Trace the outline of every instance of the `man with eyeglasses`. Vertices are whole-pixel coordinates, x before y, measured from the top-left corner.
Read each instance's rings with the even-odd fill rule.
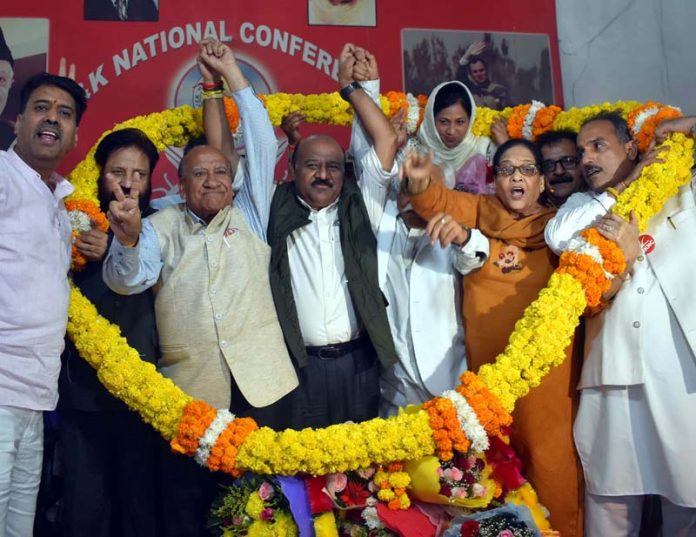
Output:
[[[536,142],[542,154],[542,173],[544,174],[546,199],[555,207],[560,207],[573,193],[587,190],[577,154],[576,135],[573,131],[560,130],[546,133],[539,137]]]
[[[138,205],[138,188],[132,187],[127,195],[119,186],[114,191],[117,201],[111,202],[108,215],[115,237],[104,267],[105,282],[117,293],[133,294],[155,286],[155,314],[160,343],[159,371],[195,398],[202,399],[219,409],[228,409],[236,415],[253,417],[259,424],[281,429],[284,418],[273,405],[299,384],[285,345],[272,298],[268,270],[271,252],[265,238],[273,185],[271,169],[275,162],[276,140],[267,112],[242,73],[230,48],[218,41],[202,47],[200,56],[207,69],[223,75],[239,108],[246,151],[247,176],[235,197],[232,186],[235,167],[220,150],[208,145],[195,146],[184,158],[179,169],[183,203],[168,207],[141,221]],[[161,487],[164,535],[185,537],[209,535],[205,528],[206,514],[219,488],[216,476],[190,459],[167,452],[162,453]]]

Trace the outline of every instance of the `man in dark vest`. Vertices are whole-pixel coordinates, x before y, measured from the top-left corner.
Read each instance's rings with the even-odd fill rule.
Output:
[[[379,365],[389,366],[397,359],[385,309],[386,303],[378,284],[376,243],[359,188],[353,178],[344,178],[345,154],[338,142],[329,136],[317,135],[303,139],[296,148],[291,162],[296,181],[278,186],[272,201],[268,237],[271,246],[270,281],[278,316],[288,348],[298,370],[300,385],[291,396],[292,408],[291,425],[296,428],[325,426],[346,421],[360,422],[377,416],[379,400]]]
[[[155,473],[158,439],[155,432],[101,385],[93,368],[82,358],[69,340],[63,355],[59,383],[60,438],[62,443],[64,466],[64,514],[65,534],[72,536],[108,537],[114,535],[149,536],[156,535]],[[73,280],[87,298],[93,302],[102,316],[119,327],[123,335],[145,361],[155,362],[158,344],[155,323],[153,295],[150,290],[128,296],[118,295],[108,288],[102,278],[102,262],[113,235],[94,229],[77,236],[74,246],[89,260],[84,270],[73,274]],[[150,176],[159,158],[157,149],[142,131],[135,129],[123,129],[107,135],[96,148],[95,159],[100,171],[98,182],[99,200],[104,213],[114,198],[115,184],[126,192],[137,188],[140,193],[140,208],[147,212],[151,194]]]

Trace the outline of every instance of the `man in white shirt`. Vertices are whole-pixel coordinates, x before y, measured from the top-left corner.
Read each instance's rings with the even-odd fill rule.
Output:
[[[376,417],[378,412],[380,366],[390,367],[397,359],[385,308],[386,302],[378,284],[376,242],[361,193],[353,178],[345,177],[345,154],[338,142],[327,136],[311,136],[298,143],[292,158],[295,181],[278,186],[273,199],[268,234],[272,250],[270,270],[272,291],[287,346],[298,370],[300,386],[293,396],[293,427],[321,427],[350,420],[357,422]]]
[[[433,243],[425,231],[425,222],[411,210],[406,196],[401,193],[397,155],[399,143],[395,130],[379,107],[379,79],[377,61],[369,51],[348,44],[343,49],[340,60],[339,84],[346,88],[360,79],[360,85],[347,96],[355,111],[351,141],[351,152],[366,207],[377,238],[379,283],[389,302],[387,312],[399,359],[394,365],[382,370],[380,381],[382,398],[379,412],[384,416],[396,413],[399,407],[422,403],[456,386],[460,376],[467,368],[461,312],[460,276],[453,263],[465,274],[480,267],[488,256],[488,241],[477,229],[463,234],[463,244],[442,246]]]
[[[43,73],[30,78],[22,89],[16,128],[17,142],[14,150],[0,152],[0,304],[0,535],[31,535],[41,472],[43,445],[42,411],[55,409],[58,396],[57,383],[66,325],[69,295],[68,274],[71,257],[71,226],[63,201],[75,188],[55,171],[63,158],[76,144],[77,127],[86,107],[85,90],[68,78]]]
[[[583,171],[590,190],[572,195],[545,228],[549,246],[558,254],[578,232],[593,224],[603,236],[616,242],[626,256],[627,271],[613,279],[611,289],[603,296],[604,310],[587,320],[585,360],[580,381],[581,399],[573,433],[586,476],[586,534],[590,537],[638,536],[644,495],[660,496],[663,522],[662,535],[682,537],[696,535],[696,480],[692,479],[693,455],[696,451],[696,420],[692,419],[696,408],[696,309],[693,304],[696,288],[693,272],[696,256],[692,241],[696,235],[696,203],[693,180],[679,191],[648,224],[647,231],[639,236],[635,221],[630,223],[609,212],[616,200],[612,195],[625,189],[646,166],[660,157],[651,151],[637,164],[637,151],[625,121],[615,114],[604,114],[587,120],[577,137]],[[674,129],[688,132],[696,122],[696,117]]]

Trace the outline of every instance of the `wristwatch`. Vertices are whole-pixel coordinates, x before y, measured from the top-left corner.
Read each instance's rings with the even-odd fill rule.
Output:
[[[339,93],[342,99],[348,101],[349,95],[358,89],[362,89],[361,85],[358,82],[354,81],[340,89]]]

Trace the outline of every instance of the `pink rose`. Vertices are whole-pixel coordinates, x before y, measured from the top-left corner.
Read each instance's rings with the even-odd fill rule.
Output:
[[[472,492],[475,497],[480,498],[485,496],[486,492],[486,488],[480,484],[479,483],[475,483],[472,487]]]
[[[264,501],[270,500],[274,495],[274,489],[272,485],[268,482],[264,481],[260,486],[258,490],[259,497]]]
[[[514,534],[509,529],[505,529],[498,534],[498,537],[514,537]]]
[[[463,499],[467,497],[467,492],[465,488],[461,487],[454,487],[452,490],[452,496],[455,498],[459,499]]]
[[[463,477],[463,473],[460,469],[456,467],[452,467],[450,470],[450,476],[452,480],[456,481],[460,481]]]
[[[260,514],[261,521],[262,520],[267,521],[272,519],[273,518],[274,510],[271,508],[265,508]]]
[[[444,477],[444,471],[442,467],[438,467],[437,470],[437,474],[440,478]]]
[[[329,474],[327,477],[326,487],[330,494],[334,495],[341,492],[346,488],[348,481],[346,474],[342,473],[337,473],[335,474]]]

